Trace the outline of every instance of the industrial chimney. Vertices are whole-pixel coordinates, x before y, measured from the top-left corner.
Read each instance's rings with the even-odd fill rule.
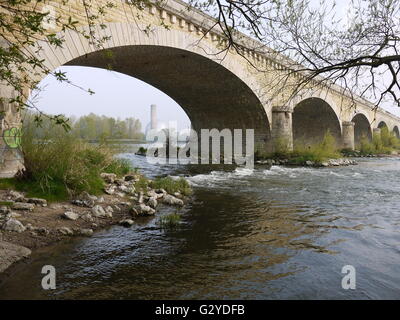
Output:
[[[157,106],[153,104],[151,106],[151,129],[157,129]]]

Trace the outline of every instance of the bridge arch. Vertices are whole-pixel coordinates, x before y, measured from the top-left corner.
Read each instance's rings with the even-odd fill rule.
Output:
[[[37,42],[43,49],[40,54],[51,71],[63,65],[85,66],[103,68],[111,66],[112,70],[132,76],[152,85],[167,94],[179,104],[187,114],[195,130],[216,128],[217,129],[255,129],[255,147],[267,148],[270,138],[270,130],[268,117],[265,108],[267,103],[260,93],[261,89],[256,79],[248,69],[247,65],[237,63],[231,53],[221,52],[207,41],[200,41],[191,33],[175,30],[167,30],[162,27],[154,26],[154,31],[146,35],[143,31],[146,25],[127,23],[107,23],[107,29],[111,34],[111,38],[103,46],[102,50],[95,48],[82,36],[69,30],[60,34],[65,40],[63,47],[55,49],[44,42]]]
[[[310,97],[298,102],[294,107],[292,118],[293,120],[293,137],[294,145],[299,144],[304,144],[309,145],[321,142],[323,138],[328,130],[332,134],[339,146],[341,143],[341,124],[336,113],[329,103],[318,97]]]
[[[354,138],[355,146],[359,146],[361,139],[365,137],[366,138],[370,141],[372,140],[372,131],[370,123],[368,119],[364,114],[360,113],[358,113],[353,117],[351,121],[355,124],[354,127]]]
[[[380,121],[378,124],[377,128],[381,129],[385,127],[388,128],[388,126],[385,121]]]
[[[394,126],[393,130],[392,131],[395,136],[395,137],[400,138],[400,132],[398,126]]]

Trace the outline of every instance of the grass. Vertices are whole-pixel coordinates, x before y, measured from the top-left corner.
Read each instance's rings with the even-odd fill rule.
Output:
[[[93,145],[85,142],[65,131],[57,128],[48,132],[38,140],[35,136],[31,127],[28,126],[24,128],[22,144],[26,170],[15,178],[0,180],[0,189],[13,189],[26,192],[28,197],[39,197],[51,201],[61,201],[69,198],[84,191],[94,194],[101,194],[105,183],[100,176],[101,172],[114,173],[121,176],[134,170],[127,160],[115,158],[114,151],[105,145]]]
[[[169,194],[174,194],[175,192],[179,192],[184,195],[189,195],[193,192],[187,180],[183,178],[175,179],[170,178],[172,177],[165,177],[163,178],[158,178],[151,182],[150,186],[155,189],[162,189],[166,190]]]
[[[181,220],[181,215],[177,213],[172,213],[170,214],[161,216],[159,219],[159,224],[160,222],[161,227],[166,228],[173,228],[179,225],[179,224]]]

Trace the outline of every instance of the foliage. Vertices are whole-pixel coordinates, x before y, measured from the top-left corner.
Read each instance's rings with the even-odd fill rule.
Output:
[[[13,185],[19,190],[29,192],[29,196],[36,196],[45,198],[49,200],[61,200],[80,193],[86,191],[93,194],[100,194],[104,185],[103,181],[100,176],[101,172],[115,173],[118,175],[123,175],[133,170],[126,160],[115,158],[113,150],[103,145],[94,145],[84,142],[73,135],[62,130],[55,130],[48,132],[46,136],[39,140],[35,137],[33,128],[24,127],[24,138],[22,141],[22,148],[24,155],[26,169],[15,179],[3,183]]]
[[[306,144],[297,142],[295,146],[293,151],[289,151],[287,147],[274,152],[266,157],[268,158],[288,159],[290,164],[303,164],[307,161],[311,161],[317,163],[321,163],[329,159],[339,158],[341,156],[337,149],[335,139],[332,135],[328,130],[324,136],[321,142],[311,145]]]
[[[174,179],[170,177],[165,177],[163,178],[158,178],[151,182],[151,187],[155,189],[162,189],[166,190],[169,194],[174,194],[175,192],[179,192],[184,195],[190,195],[192,192],[190,185],[186,179],[182,178]]]
[[[146,177],[141,175],[139,178],[140,179],[136,182],[135,183],[135,187],[136,191],[139,191],[146,192],[148,187],[149,187],[150,183],[150,182]]]
[[[109,139],[126,139],[143,140],[145,135],[141,132],[142,126],[140,120],[132,117],[122,120],[104,116],[98,116],[92,113],[88,115],[77,118],[64,119],[70,129],[71,134],[76,137],[87,140],[98,140],[101,142],[105,142]],[[23,123],[24,127],[30,127],[36,137],[40,138],[45,136],[50,130],[59,132],[60,130],[55,127],[53,121],[47,117],[42,118],[39,125],[35,119],[39,116],[37,112],[29,112],[22,112]],[[32,126],[37,123],[38,125]]]
[[[386,126],[382,127],[380,133],[374,133],[371,141],[365,137],[361,139],[359,148],[362,155],[386,154],[390,154],[393,151],[400,149],[400,139],[396,137],[394,133],[389,131]]]
[[[173,228],[180,224],[181,219],[181,215],[177,213],[172,213],[170,214],[164,215],[159,218],[159,222],[162,228]]]

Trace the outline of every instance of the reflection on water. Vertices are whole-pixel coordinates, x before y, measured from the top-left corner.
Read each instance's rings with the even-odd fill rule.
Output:
[[[181,225],[175,230],[162,230],[156,218],[139,222],[129,230],[118,226],[97,233],[90,239],[75,239],[68,243],[44,249],[34,254],[29,265],[19,265],[14,274],[0,286],[0,298],[80,299],[195,299],[199,298],[212,299],[270,299],[389,298],[400,298],[399,211],[400,161],[392,159],[365,160],[359,166],[323,169],[273,167],[269,170],[259,166],[252,170],[237,168],[224,171],[219,168],[196,167],[152,166],[145,163],[143,158],[128,153],[120,155],[130,159],[149,176],[160,176],[168,174],[188,176],[195,190],[193,203],[184,211]],[[45,264],[55,265],[57,271],[57,290],[50,293],[40,290],[41,268]],[[355,265],[357,272],[357,290],[341,290],[342,268],[346,264]]]

